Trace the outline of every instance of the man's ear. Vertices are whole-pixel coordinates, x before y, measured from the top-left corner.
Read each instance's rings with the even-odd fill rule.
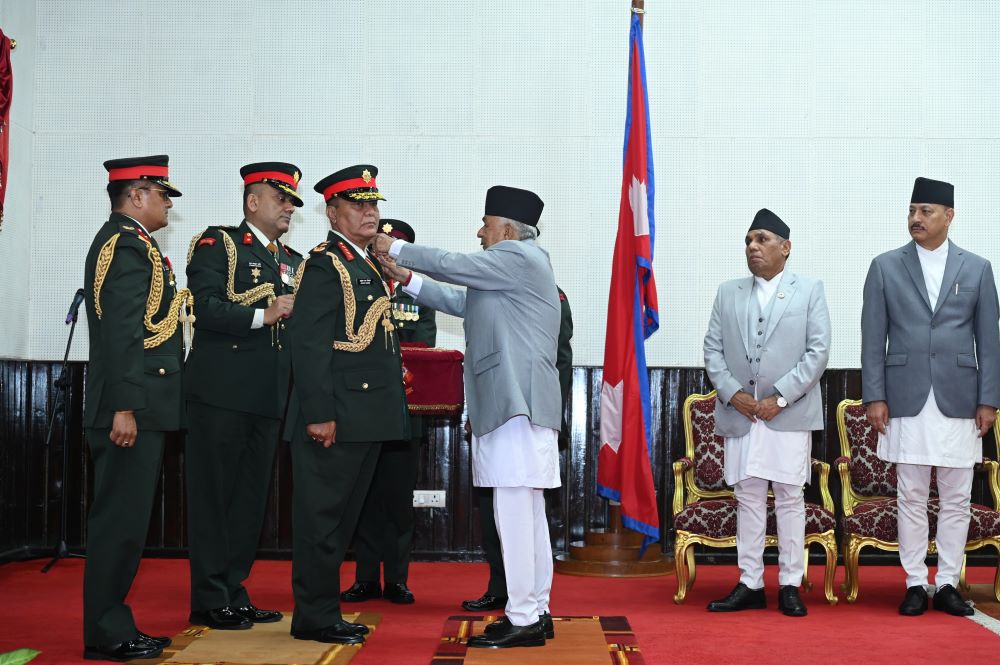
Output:
[[[247,197],[246,202],[247,209],[252,212],[256,212],[259,208],[259,198],[255,192],[250,192]]]
[[[333,204],[327,204],[325,209],[326,215],[329,221],[333,225],[335,225],[337,217],[336,208]]]

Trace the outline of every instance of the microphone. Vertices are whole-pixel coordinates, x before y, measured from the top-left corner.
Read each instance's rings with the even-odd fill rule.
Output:
[[[80,306],[84,300],[84,289],[80,288],[76,292],[66,318],[65,323],[68,324],[76,322],[78,317],[78,311]]]

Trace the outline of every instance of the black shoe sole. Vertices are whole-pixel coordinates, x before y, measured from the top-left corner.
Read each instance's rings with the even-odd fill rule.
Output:
[[[260,623],[262,624],[267,623],[275,623],[281,621],[282,616],[272,617],[274,618],[262,619],[246,619],[253,624]]]
[[[545,638],[541,639],[538,639],[526,641],[514,644],[498,645],[493,644],[489,645],[481,645],[473,643],[469,643],[466,645],[470,648],[479,648],[498,649],[505,648],[528,647],[534,647],[545,646]]]
[[[139,655],[126,658],[118,658],[108,655],[96,650],[85,648],[83,654],[83,658],[89,660],[100,660],[116,662],[128,662],[132,660],[143,658],[153,658],[161,656],[163,649],[159,648],[152,649],[144,655]]]
[[[365,639],[362,635],[346,636],[342,638],[332,639],[323,639],[319,634],[299,633],[301,634],[290,633],[294,639],[301,640],[314,641],[324,643],[352,645],[360,645],[365,643]]]
[[[736,608],[714,608],[710,606],[707,609],[707,611],[712,612],[729,613],[733,612],[737,612],[747,610],[762,610],[767,609],[767,605],[755,605],[753,606],[747,606]]]
[[[247,630],[252,628],[253,624],[250,620],[246,620],[246,624],[229,625],[219,624],[213,624],[213,622],[207,622],[196,620],[196,617],[189,616],[189,623],[198,626],[203,626],[215,630]]]

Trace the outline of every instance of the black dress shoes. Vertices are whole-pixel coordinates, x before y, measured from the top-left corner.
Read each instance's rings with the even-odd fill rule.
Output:
[[[554,639],[554,627],[552,617],[550,613],[544,613],[539,616],[539,620],[542,626],[543,632],[546,640]],[[511,625],[509,618],[505,616],[487,625],[484,630],[484,634],[489,635],[493,635],[498,631],[506,628]]]
[[[763,589],[751,590],[742,582],[737,584],[731,593],[725,598],[713,601],[708,604],[707,610],[711,612],[732,612],[753,609],[766,609],[766,597]]]
[[[925,589],[922,585],[917,585],[907,588],[905,597],[899,608],[899,614],[905,616],[918,616],[922,614],[927,610],[928,604],[928,595]]]
[[[779,592],[779,610],[787,616],[800,617],[807,615],[807,610],[804,603],[801,598],[797,586],[785,585],[780,587]]]
[[[231,608],[233,612],[253,623],[271,623],[280,621],[283,617],[282,613],[277,611],[265,610],[258,608],[249,602],[246,606]]]
[[[943,585],[936,590],[933,599],[933,606],[935,610],[942,611],[955,616],[972,616],[976,611],[964,601],[956,589],[951,585]],[[925,596],[925,608],[926,606],[926,594]]]
[[[356,582],[347,590],[341,593],[340,597],[343,602],[360,602],[379,598],[383,595],[378,581],[371,582]]]
[[[291,635],[296,639],[317,641],[325,643],[346,644],[363,644],[365,640],[364,633],[359,632],[359,626],[367,634],[368,628],[360,624],[355,624],[341,620],[323,629],[307,631],[292,631]]]
[[[124,662],[135,659],[159,657],[162,653],[162,648],[139,638],[132,640],[113,645],[101,646],[85,646],[82,658],[92,660],[106,660],[120,662]]]
[[[504,625],[484,634],[471,637],[466,645],[471,648],[501,648],[545,646],[545,636],[541,620],[527,626],[516,626],[507,621]]]
[[[383,597],[390,602],[398,604],[411,604],[415,602],[414,594],[409,590],[405,584],[401,583],[387,584],[383,593]]]
[[[160,648],[166,648],[172,644],[171,638],[167,637],[156,637],[148,635],[139,630],[137,640],[144,641]]]
[[[475,600],[467,600],[462,602],[462,608],[467,611],[472,612],[478,612],[505,608],[507,603],[507,598],[496,596],[487,593]]]
[[[189,616],[190,623],[197,625],[201,625],[218,630],[240,630],[252,628],[252,621],[237,613],[229,606],[203,611],[192,611]]]

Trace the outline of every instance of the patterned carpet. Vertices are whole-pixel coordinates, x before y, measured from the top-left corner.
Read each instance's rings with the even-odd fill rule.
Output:
[[[495,620],[498,616],[462,616],[450,616],[445,622],[440,643],[431,661],[431,665],[598,665],[641,665],[645,663],[627,618],[623,616],[590,616],[554,617],[555,639],[547,640],[545,647],[501,649],[467,649],[467,638],[482,632],[485,625]]]

